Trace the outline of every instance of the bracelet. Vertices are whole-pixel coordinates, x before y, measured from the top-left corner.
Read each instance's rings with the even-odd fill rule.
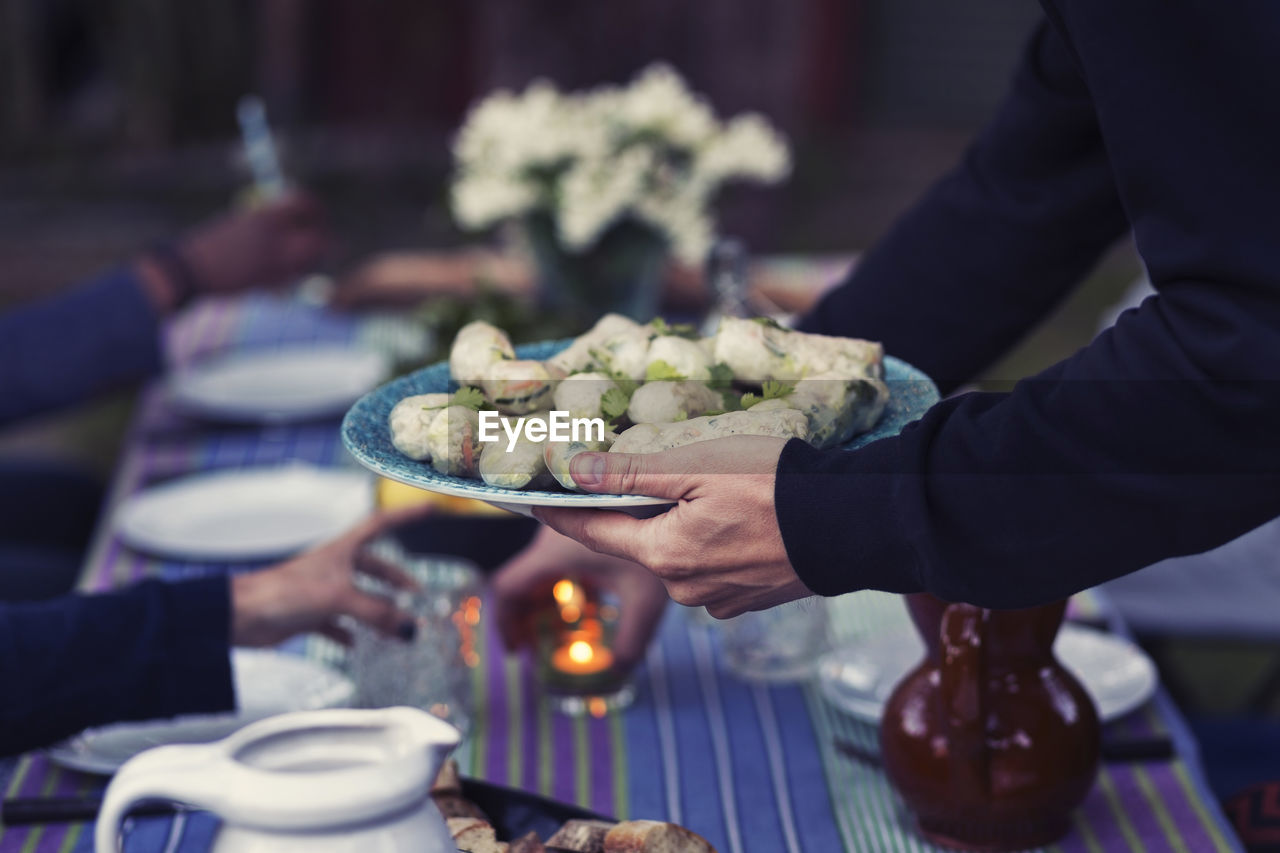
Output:
[[[172,289],[175,310],[184,306],[202,289],[200,279],[172,242],[163,242],[152,246],[143,254],[161,268]]]

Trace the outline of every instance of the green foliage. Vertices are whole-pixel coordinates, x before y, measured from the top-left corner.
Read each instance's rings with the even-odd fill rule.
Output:
[[[664,360],[659,359],[649,364],[646,370],[646,381],[683,380],[687,378],[682,374],[673,366]]]
[[[457,405],[466,407],[478,411],[485,407],[487,402],[482,392],[477,388],[468,386],[459,389],[451,398],[450,405]]]
[[[767,380],[763,384],[760,394],[749,392],[742,395],[740,403],[743,409],[748,409],[761,401],[776,399],[783,399],[790,395],[795,389],[795,383],[772,380]]]
[[[601,397],[601,409],[604,416],[608,421],[613,422],[620,420],[625,415],[629,405],[630,395],[626,393],[620,388],[611,388]]]

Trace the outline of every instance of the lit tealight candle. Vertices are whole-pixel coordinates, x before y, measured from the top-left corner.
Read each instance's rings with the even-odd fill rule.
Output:
[[[598,646],[589,639],[577,634],[571,636],[565,644],[554,650],[551,656],[551,666],[562,673],[576,675],[589,675],[601,672],[613,665],[613,655],[608,649]]]

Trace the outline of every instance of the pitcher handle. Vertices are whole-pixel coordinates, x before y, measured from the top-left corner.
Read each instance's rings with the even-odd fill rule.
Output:
[[[985,688],[986,675],[985,658],[986,653],[988,612],[970,604],[951,604],[945,610],[940,624],[941,660],[939,689],[943,704],[943,724],[946,730],[953,773],[966,789],[987,794],[989,790],[988,757],[985,728],[986,715]]]
[[[221,751],[213,745],[171,745],[150,749],[128,760],[117,772],[108,787],[95,826],[95,853],[120,853],[120,825],[130,808],[140,801],[158,799],[180,802],[217,812],[219,799],[218,788],[208,782],[219,775],[211,765],[223,761]]]

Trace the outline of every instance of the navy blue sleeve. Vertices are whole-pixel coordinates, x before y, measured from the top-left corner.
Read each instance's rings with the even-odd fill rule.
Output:
[[[175,583],[150,580],[116,592],[29,603],[0,603],[0,756],[47,745],[90,726],[120,721],[168,717],[183,713],[224,711],[236,707],[229,661],[230,593],[226,577],[213,577]]]
[[[1005,101],[958,166],[936,183],[860,261],[847,281],[827,295],[799,324],[806,331],[883,341],[888,352],[921,368],[946,392],[971,379],[1000,356],[1053,307],[1128,227],[1117,194],[1089,92],[1068,47],[1046,22],[1033,34]]]
[[[0,315],[0,424],[40,412],[85,401],[95,395],[157,374],[162,366],[157,316],[135,275],[123,268],[66,291]]]
[[[945,401],[900,435],[852,453],[814,451],[795,442],[787,446],[779,465],[776,489],[778,520],[793,564],[806,584],[824,595],[862,588],[933,592],[943,597],[999,607],[1047,601],[1169,557],[1208,550],[1280,514],[1280,253],[1276,248],[1280,137],[1280,77],[1274,70],[1275,45],[1280,43],[1280,5],[1265,0],[1214,5],[1200,0],[1063,0],[1044,4],[1088,88],[1117,191],[1157,293],[1078,353],[1004,394],[968,394]]]

